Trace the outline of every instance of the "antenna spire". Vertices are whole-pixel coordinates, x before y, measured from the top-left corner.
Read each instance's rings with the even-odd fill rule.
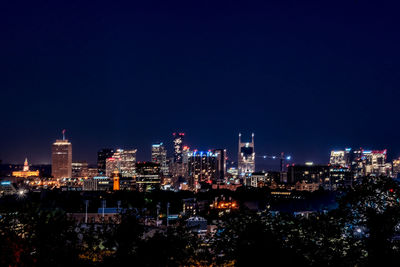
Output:
[[[62,130],[63,140],[65,140],[65,134],[66,130],[64,129]]]

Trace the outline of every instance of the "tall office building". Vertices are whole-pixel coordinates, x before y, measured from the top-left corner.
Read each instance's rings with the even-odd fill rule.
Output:
[[[224,181],[225,180],[226,164],[226,149],[216,149],[213,151],[216,156],[217,156],[217,166],[216,175],[216,179],[220,181]]]
[[[106,159],[106,175],[107,177],[111,177],[112,173],[117,170],[121,175],[123,177],[133,177],[136,173],[135,169],[136,161],[136,155],[137,149],[129,150],[117,149],[113,155],[112,157]]]
[[[84,178],[88,177],[88,163],[86,162],[73,162],[72,165],[72,177],[75,178]]]
[[[243,176],[247,176],[254,172],[255,172],[255,163],[254,136],[254,132],[252,135],[252,141],[250,142],[242,142],[241,139],[241,135],[239,132],[238,153],[238,167],[239,175],[243,177]]]
[[[52,176],[57,179],[64,178],[72,178],[72,144],[63,136],[63,140],[57,140],[52,146]],[[63,135],[64,133],[66,131],[63,131]]]
[[[206,182],[211,183],[216,180],[217,174],[218,159],[218,155],[209,151],[205,152],[201,151],[195,151],[190,153],[188,159],[188,176],[189,184],[192,189],[199,189],[200,187],[199,182]]]
[[[150,162],[141,162],[137,164],[136,186],[139,191],[150,191],[155,189],[159,189],[161,184],[160,170],[160,166],[158,163]]]
[[[330,162],[331,165],[338,166],[346,167],[350,166],[350,155],[351,149],[349,148],[344,149],[346,150],[337,150],[331,151]]]
[[[391,167],[388,166],[386,162],[387,156],[387,150],[385,149],[383,150],[364,150],[362,151],[363,155],[362,159],[363,167],[363,174],[366,175],[377,175],[375,176],[384,175],[391,175],[387,172],[391,172]]]
[[[177,163],[182,163],[183,144],[184,138],[185,133],[173,133],[174,138],[173,142],[174,148],[174,162]]]
[[[105,175],[106,173],[106,162],[107,158],[109,158],[113,156],[114,152],[114,150],[109,148],[104,148],[106,149],[101,149],[97,154],[97,165],[98,175]]]
[[[161,166],[160,167],[161,174],[165,176],[169,174],[169,169],[167,163],[167,151],[164,146],[162,142],[155,144],[152,145],[152,162],[157,163]]]

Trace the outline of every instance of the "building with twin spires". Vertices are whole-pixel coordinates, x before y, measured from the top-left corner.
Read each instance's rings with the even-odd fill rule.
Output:
[[[255,172],[255,162],[254,137],[254,133],[252,133],[252,141],[250,142],[242,142],[241,139],[241,133],[239,133],[238,152],[238,172],[240,177],[248,176]]]

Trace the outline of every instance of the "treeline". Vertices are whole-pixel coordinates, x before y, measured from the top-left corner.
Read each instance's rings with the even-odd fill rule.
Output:
[[[132,211],[122,215],[118,224],[91,225],[87,227],[80,226],[68,218],[64,210],[31,205],[27,204],[16,212],[2,214],[0,221],[0,266],[109,266],[126,263],[133,266],[329,266],[397,266],[400,261],[400,187],[393,179],[382,177],[367,177],[353,189],[342,196],[338,201],[339,208],[325,213],[316,213],[298,217],[285,213],[271,214],[268,210],[260,213],[243,210],[225,215],[214,222],[217,226],[216,231],[201,237],[185,227],[185,220],[178,225],[159,232],[150,229],[143,225],[141,215]]]

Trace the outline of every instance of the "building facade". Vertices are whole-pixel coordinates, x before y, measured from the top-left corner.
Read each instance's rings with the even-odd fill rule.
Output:
[[[292,165],[288,167],[288,171],[287,178],[289,184],[295,184],[299,182],[305,181],[307,183],[316,183],[321,184],[329,182],[329,165],[314,165],[310,163],[303,165]]]
[[[136,161],[136,156],[137,150],[135,149],[129,150],[117,149],[114,153],[112,157],[106,159],[106,175],[107,177],[111,177],[113,172],[117,170],[121,175],[121,177],[134,177],[136,173],[136,167],[135,169]]]
[[[32,177],[37,177],[39,176],[39,172],[38,170],[34,171],[31,171],[29,166],[27,158],[26,158],[24,162],[23,170],[21,171],[16,171],[12,172],[12,176],[17,177],[21,177],[25,178]]]
[[[399,176],[400,172],[400,158],[393,160],[392,165],[392,174],[393,178],[400,178]]]
[[[193,189],[199,189],[201,182],[211,183],[217,180],[218,155],[210,151],[205,152],[203,151],[195,151],[188,154],[188,180],[189,186]]]
[[[150,162],[138,162],[137,165],[136,186],[139,191],[150,191],[155,189],[159,189],[161,185],[160,165],[158,163]]]
[[[106,173],[106,159],[112,157],[114,153],[114,149],[106,148],[105,148],[98,151],[97,156],[97,169],[98,175],[105,175]]]
[[[66,178],[72,178],[72,145],[66,138],[61,140],[57,140],[52,146],[52,176],[57,179]]]
[[[223,182],[225,181],[226,166],[226,162],[227,156],[226,149],[216,149],[212,152],[217,155],[217,163],[216,178],[218,181]]]
[[[160,169],[161,173],[163,176],[167,176],[169,173],[169,168],[167,162],[167,151],[165,148],[165,147],[162,142],[161,143],[153,144],[152,147],[152,162],[157,163],[160,165]]]
[[[173,137],[174,137],[173,141],[174,151],[174,162],[177,163],[182,163],[183,152],[183,148],[184,144],[183,145],[185,133],[173,133]]]
[[[254,137],[254,132],[252,135],[252,141],[250,142],[242,142],[241,139],[241,135],[239,132],[238,153],[238,167],[239,175],[242,177],[247,176],[255,172],[255,156]]]
[[[89,173],[88,172],[88,163],[86,162],[73,162],[72,165],[72,178],[87,178]]]
[[[330,160],[330,164],[335,166],[339,166],[348,167],[350,164],[350,157],[351,149],[349,148],[344,149],[346,150],[337,150],[331,151]]]

